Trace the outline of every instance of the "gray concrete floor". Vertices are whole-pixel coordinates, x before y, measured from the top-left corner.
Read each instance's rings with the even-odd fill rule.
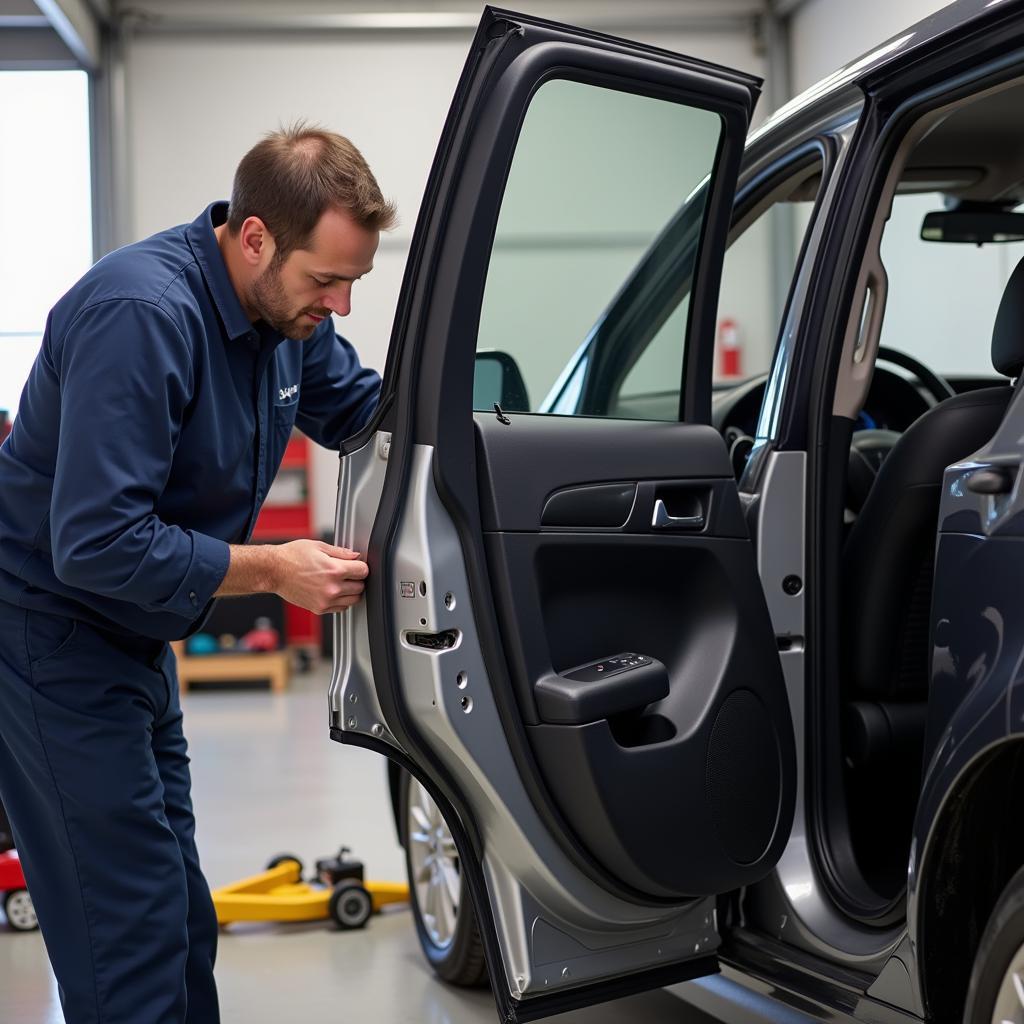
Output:
[[[271,854],[295,852],[308,864],[345,843],[366,863],[368,878],[403,881],[405,864],[394,834],[383,760],[371,753],[330,742],[326,729],[326,666],[294,679],[290,692],[276,696],[264,690],[195,690],[185,698],[185,729],[190,741],[199,848],[212,888],[262,869]],[[296,1024],[336,1024],[338,1020],[454,1024],[497,1021],[491,993],[455,990],[437,982],[422,959],[408,910],[397,908],[372,920],[364,932],[340,933],[325,923],[293,925],[235,925],[221,934],[217,972],[224,1024],[292,1021]],[[4,1024],[59,1024],[62,1020],[55,985],[39,934],[14,934],[0,923],[0,1021]],[[626,1019],[637,1024],[693,1024],[701,1017],[668,992],[661,991],[558,1017],[565,1024],[609,1024]]]

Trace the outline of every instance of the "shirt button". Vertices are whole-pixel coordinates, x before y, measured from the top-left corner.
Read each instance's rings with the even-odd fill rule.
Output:
[[[192,591],[189,593],[189,597],[193,604],[197,603],[197,596],[196,592]]]

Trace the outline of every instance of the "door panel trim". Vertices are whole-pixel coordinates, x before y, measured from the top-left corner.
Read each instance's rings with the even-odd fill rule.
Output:
[[[552,496],[574,486],[680,479],[722,481],[735,490],[735,481],[726,447],[718,430],[701,424],[656,422],[509,413],[507,426],[498,423],[491,413],[474,413],[474,424],[481,490],[482,529],[487,532],[506,531],[534,531],[540,528],[544,506]],[[728,524],[730,535],[747,537],[747,530],[741,516]],[[571,446],[573,450],[571,468],[555,454]],[[646,506],[646,526],[650,527],[653,502]],[[524,452],[537,455],[524,464]],[[630,522],[624,518],[618,528],[627,528]]]

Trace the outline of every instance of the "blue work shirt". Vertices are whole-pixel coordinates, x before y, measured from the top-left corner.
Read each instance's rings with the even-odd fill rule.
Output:
[[[214,203],[195,220],[115,251],[102,259],[53,307],[10,434],[0,449],[0,599],[24,607],[69,616],[114,631],[165,639],[182,638],[197,626],[227,572],[230,545],[247,542],[295,424],[321,445],[336,449],[367,422],[379,398],[379,375],[362,367],[352,346],[336,334],[329,316],[306,342],[288,339],[261,323],[250,323],[232,286],[213,229],[226,219],[227,203]]]

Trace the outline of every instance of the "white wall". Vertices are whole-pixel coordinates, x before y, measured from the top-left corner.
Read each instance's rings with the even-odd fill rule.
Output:
[[[353,312],[342,327],[367,364],[382,370],[411,232],[436,144],[471,38],[470,32],[254,36],[141,34],[130,39],[126,60],[130,181],[129,212],[134,239],[193,218],[210,200],[227,196],[236,162],[263,132],[298,117],[310,118],[351,137],[367,158],[386,194],[397,199],[402,224],[382,244],[373,273],[355,287]],[[621,33],[761,75],[764,65],[749,34],[718,32],[693,35],[642,31]],[[334,454],[320,451],[314,464],[313,495],[317,530],[333,526],[337,463]],[[751,321],[764,318],[760,309],[749,310],[750,290],[737,287],[732,314]]]
[[[946,5],[942,0],[822,0],[806,0],[796,10],[790,20],[791,74],[794,92],[799,93],[821,79]]]

